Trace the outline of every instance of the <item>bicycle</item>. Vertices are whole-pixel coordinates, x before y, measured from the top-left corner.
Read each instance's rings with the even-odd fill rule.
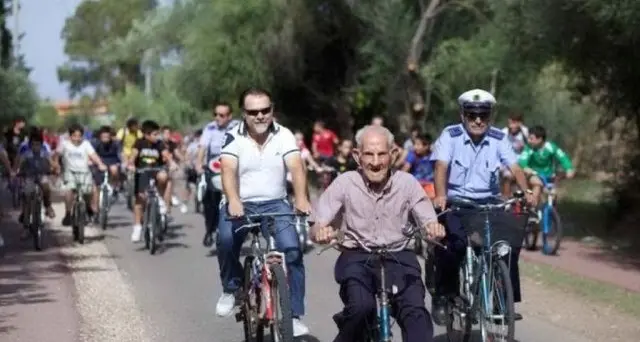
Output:
[[[127,171],[125,175],[125,187],[127,208],[132,211],[133,211],[135,200],[136,195],[134,189],[135,189],[134,178],[134,173],[130,171]]]
[[[467,236],[467,245],[464,260],[459,270],[460,286],[459,295],[452,299],[449,321],[447,325],[447,336],[449,341],[469,341],[473,323],[480,323],[482,341],[502,341],[513,342],[515,333],[515,322],[514,295],[508,266],[504,259],[510,255],[512,248],[520,247],[523,239],[524,229],[517,229],[513,227],[493,227],[489,218],[490,213],[504,212],[514,204],[523,200],[523,194],[519,193],[514,198],[495,204],[478,204],[471,200],[463,198],[449,198],[448,203],[453,211],[468,210],[476,214],[480,214],[484,217],[483,224],[474,224],[468,220],[463,219],[463,226]],[[506,334],[502,336],[489,336],[489,323],[499,323],[506,328]],[[456,326],[456,319],[459,320],[459,330]]]
[[[203,173],[198,177],[198,181],[196,191],[195,210],[196,214],[202,212],[202,203],[207,187],[206,177],[205,173]]]
[[[446,247],[436,241],[424,238],[421,233],[413,226],[409,226],[402,230],[405,235],[404,239],[386,245],[371,247],[366,246],[355,234],[349,231],[338,231],[336,238],[316,254],[319,255],[325,251],[332,248],[340,250],[339,245],[343,242],[345,237],[350,237],[363,250],[368,253],[373,255],[378,265],[380,284],[375,294],[376,298],[376,304],[377,322],[375,327],[365,326],[363,334],[365,337],[364,341],[371,342],[392,342],[392,336],[391,330],[393,323],[391,317],[391,301],[394,293],[393,289],[393,285],[388,286],[386,282],[386,272],[385,261],[394,257],[390,253],[406,250],[410,242],[414,240],[419,241],[424,241],[438,247],[446,249]],[[392,248],[389,246],[399,246]]]
[[[296,216],[295,226],[299,242],[299,245],[304,253],[308,252],[309,250],[313,248],[313,244],[310,241],[308,236],[309,226],[307,218],[299,215],[300,216]]]
[[[166,205],[159,194],[156,185],[155,177],[149,177],[149,185],[146,190],[146,203],[143,215],[143,229],[145,245],[145,249],[149,249],[151,255],[155,254],[158,246],[158,242],[162,242],[168,227],[166,215]],[[136,174],[143,174],[149,172],[155,172],[164,171],[165,167],[147,167],[135,171]]]
[[[74,202],[71,213],[72,231],[74,240],[84,245],[85,235],[85,228],[89,220],[87,216],[87,203],[84,198],[84,189],[87,178],[91,176],[91,172],[78,172],[70,171],[75,181],[74,198]],[[79,181],[79,175],[84,177],[80,183]]]
[[[261,214],[245,215],[242,219],[246,220],[245,224],[234,230],[237,232],[248,229],[251,235],[251,253],[244,259],[243,266],[244,278],[240,297],[241,309],[236,315],[236,321],[242,322],[246,342],[264,342],[264,330],[268,325],[273,340],[281,342],[293,342],[293,321],[286,270],[285,254],[276,249],[275,236],[276,232],[275,227],[276,217],[285,217],[298,216],[294,213],[266,213]],[[267,249],[262,248],[260,237],[263,224],[266,228]],[[238,218],[227,218],[229,222]]]
[[[23,215],[23,225],[29,232],[32,238],[34,249],[40,252],[43,248],[43,238],[44,222],[42,213],[43,199],[39,175],[36,174],[28,177],[29,181],[25,181],[24,188],[27,189],[33,189],[33,192],[28,191],[29,195],[25,199],[25,203]],[[22,176],[26,177],[28,176],[22,175]]]
[[[543,184],[544,193],[543,194],[546,198],[528,221],[524,242],[525,248],[529,250],[535,250],[537,243],[539,233],[541,232],[542,246],[542,253],[546,255],[553,255],[557,254],[562,240],[563,232],[561,219],[556,206],[557,193],[555,184],[558,179],[555,175],[547,176],[538,175]],[[555,243],[550,243],[549,240],[551,237],[555,237]]]
[[[108,214],[112,203],[113,189],[109,183],[109,171],[107,170],[103,172],[104,174],[104,178],[102,183],[99,189],[99,200],[98,202],[99,206],[98,211],[99,223],[102,229],[105,230],[107,229]]]

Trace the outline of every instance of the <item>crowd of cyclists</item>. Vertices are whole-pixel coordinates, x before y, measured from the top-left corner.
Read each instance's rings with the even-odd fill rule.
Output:
[[[218,178],[221,172],[220,156],[234,137],[228,133],[236,127],[243,127],[245,121],[233,120],[232,105],[218,102],[214,107],[212,122],[201,129],[183,135],[152,120],[139,121],[135,118],[130,118],[122,128],[103,126],[94,132],[78,124],[70,125],[65,133],[58,136],[43,128],[27,126],[24,118],[19,118],[5,131],[0,151],[0,163],[11,184],[16,179],[33,177],[41,187],[46,216],[53,218],[60,214],[54,212],[51,202],[53,188],[59,181],[65,194],[65,211],[61,221],[63,226],[70,226],[70,211],[73,206],[74,189],[81,189],[87,198],[89,214],[94,218],[98,212],[98,191],[106,173],[114,190],[113,197],[117,198],[125,190],[124,183],[132,181],[134,201],[131,241],[141,241],[144,201],[144,195],[150,179],[154,179],[163,200],[163,207],[168,215],[175,206],[183,213],[187,212],[187,202],[194,198],[192,188],[203,174],[207,190],[203,199],[205,232],[202,244],[210,248],[216,240],[216,231],[220,220],[223,191],[222,181]],[[576,174],[568,155],[548,138],[543,126],[525,127],[522,115],[515,113],[509,116],[508,125],[502,131],[510,143],[527,178],[535,203],[540,197],[542,185],[537,176],[552,176],[558,162],[569,179]],[[316,174],[320,191],[327,188],[337,177],[347,172],[357,170],[362,167],[352,153],[356,143],[351,137],[340,137],[321,120],[314,122],[309,149],[302,129],[292,132],[306,169]],[[429,199],[436,200],[436,191],[434,178],[433,137],[415,127],[405,139],[397,138],[393,146],[399,156],[391,161],[391,169],[406,171],[418,181]],[[501,194],[508,196],[512,195],[514,176],[505,167],[500,170]],[[227,310],[234,304],[222,296],[218,304],[218,312]],[[376,115],[371,122],[371,126],[384,127],[384,118]],[[286,173],[291,195],[295,188],[291,173]],[[261,112],[252,113],[244,109],[244,117],[267,116]],[[309,330],[298,322],[296,335],[303,334]],[[29,231],[25,229],[24,236],[28,237]]]

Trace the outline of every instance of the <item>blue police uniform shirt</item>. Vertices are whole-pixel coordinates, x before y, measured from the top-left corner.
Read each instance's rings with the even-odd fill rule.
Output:
[[[18,154],[19,155],[23,157],[31,157],[32,153],[31,148],[28,141],[23,141],[19,147]],[[49,157],[52,153],[52,151],[48,143],[44,142],[42,143],[41,154],[42,156]]]
[[[517,158],[505,134],[500,130],[494,127],[489,128],[481,142],[477,144],[473,142],[461,123],[446,127],[435,143],[431,159],[435,161],[448,162],[448,173],[447,196],[452,197],[456,196],[474,199],[483,199],[500,194],[499,179],[500,166],[510,166],[516,164]]]
[[[225,127],[221,127],[214,121],[207,125],[203,130],[199,143],[199,145],[207,150],[207,159],[219,156],[225,141],[225,136],[227,132],[234,127],[238,126],[239,120],[231,120]]]

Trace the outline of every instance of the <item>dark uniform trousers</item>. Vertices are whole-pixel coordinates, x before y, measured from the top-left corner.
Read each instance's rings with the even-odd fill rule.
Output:
[[[458,295],[459,283],[459,268],[464,259],[467,242],[466,234],[463,228],[463,221],[468,221],[466,215],[475,215],[474,219],[480,219],[485,220],[483,215],[462,208],[461,210],[445,214],[443,223],[446,229],[447,249],[436,248],[434,249],[436,261],[436,294],[440,296]],[[518,264],[520,252],[520,248],[513,248],[510,256],[510,260],[505,260],[510,268],[510,274],[514,295],[514,302],[521,302],[521,296],[520,281]],[[509,213],[503,213],[497,216],[491,215],[491,225],[506,224],[512,225],[517,224],[515,219],[512,220]],[[485,204],[490,200],[479,200],[478,203]]]
[[[347,250],[342,252],[336,262],[334,270],[335,278],[340,287],[339,293],[344,305],[344,309],[333,317],[340,332],[333,342],[345,342],[364,341],[366,329],[376,329],[376,299],[375,295],[380,284],[379,268],[376,260],[371,254],[357,250]],[[416,255],[414,251],[402,251],[394,253],[385,261],[387,286],[389,290],[391,313],[396,320],[402,331],[402,337],[404,342],[433,342],[433,326],[430,315],[425,306],[425,288],[422,281],[421,268]],[[397,294],[391,294],[392,285],[397,286]]]
[[[203,213],[205,221],[207,232],[212,233],[216,231],[219,219],[220,208],[220,204],[222,197],[222,192],[214,188],[211,180],[213,175],[207,170],[205,170],[206,180],[207,184],[207,188],[203,197]]]

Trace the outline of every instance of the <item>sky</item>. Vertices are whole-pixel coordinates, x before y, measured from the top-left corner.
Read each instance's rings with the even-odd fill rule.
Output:
[[[25,56],[27,65],[33,69],[30,76],[31,80],[36,84],[39,93],[42,98],[50,98],[54,100],[67,100],[68,96],[66,85],[58,83],[56,68],[67,60],[63,50],[64,43],[60,36],[66,18],[72,15],[82,0],[21,0],[20,23],[20,31],[25,34],[21,44],[21,51]],[[14,27],[14,19],[10,16],[7,23],[12,32]],[[163,0],[159,2],[165,5],[171,1]]]

